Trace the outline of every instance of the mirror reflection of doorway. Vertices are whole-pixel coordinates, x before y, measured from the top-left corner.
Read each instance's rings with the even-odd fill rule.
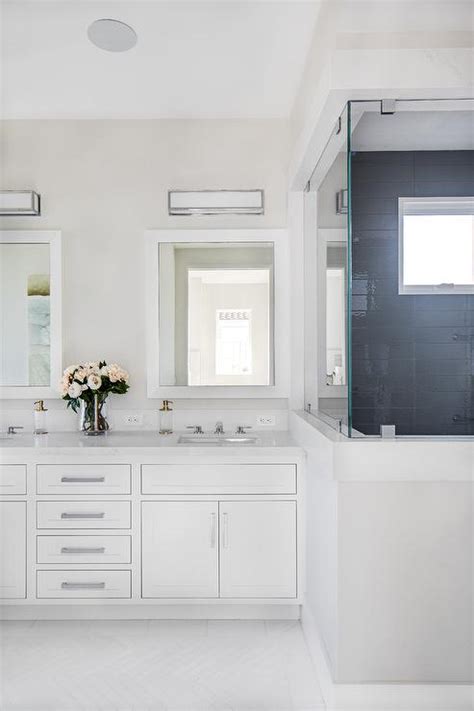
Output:
[[[271,275],[269,268],[188,270],[188,385],[210,385],[245,382],[268,383],[270,362],[268,344],[270,332],[269,295]]]

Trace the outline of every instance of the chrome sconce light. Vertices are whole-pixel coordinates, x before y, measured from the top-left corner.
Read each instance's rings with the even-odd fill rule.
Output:
[[[41,213],[41,198],[39,194],[34,191],[20,190],[0,190],[0,216],[39,216]]]
[[[348,210],[348,189],[343,189],[336,193],[336,214],[347,214]]]
[[[220,215],[225,214],[264,215],[264,191],[260,189],[253,190],[202,190],[198,191],[172,190],[168,191],[168,209],[169,215]]]

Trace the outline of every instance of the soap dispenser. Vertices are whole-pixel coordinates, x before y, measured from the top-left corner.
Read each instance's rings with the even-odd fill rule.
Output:
[[[173,431],[173,413],[172,409],[169,405],[174,401],[168,400],[163,400],[162,406],[159,411],[160,415],[160,425],[159,434],[171,434]]]
[[[34,435],[47,434],[47,410],[44,406],[44,400],[39,400],[34,403]]]

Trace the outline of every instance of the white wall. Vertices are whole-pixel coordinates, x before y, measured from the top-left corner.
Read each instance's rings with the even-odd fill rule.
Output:
[[[0,222],[1,229],[61,229],[63,236],[63,335],[65,365],[84,359],[103,358],[121,363],[131,374],[131,392],[120,398],[120,407],[145,409],[156,408],[157,402],[146,399],[145,366],[145,258],[143,232],[149,228],[209,228],[286,227],[286,184],[288,149],[288,127],[286,122],[277,120],[219,121],[152,120],[70,121],[4,121],[2,125],[4,156],[1,177],[2,188],[30,188],[42,194],[42,216],[38,218],[3,218]],[[167,192],[169,188],[264,188],[266,208],[264,216],[186,217],[169,217],[167,213]],[[214,401],[212,407],[216,409],[235,407],[269,407],[269,402]],[[191,406],[200,410],[209,406],[206,401],[179,402],[176,407]],[[271,409],[286,408],[286,400],[272,401]],[[26,401],[9,405],[20,408],[32,408]],[[63,408],[65,404],[49,402],[49,408]]]

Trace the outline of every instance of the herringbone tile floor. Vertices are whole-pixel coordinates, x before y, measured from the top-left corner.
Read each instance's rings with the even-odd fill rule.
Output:
[[[1,711],[312,711],[324,709],[323,702],[299,623],[288,621],[80,621],[0,622],[0,677]]]

